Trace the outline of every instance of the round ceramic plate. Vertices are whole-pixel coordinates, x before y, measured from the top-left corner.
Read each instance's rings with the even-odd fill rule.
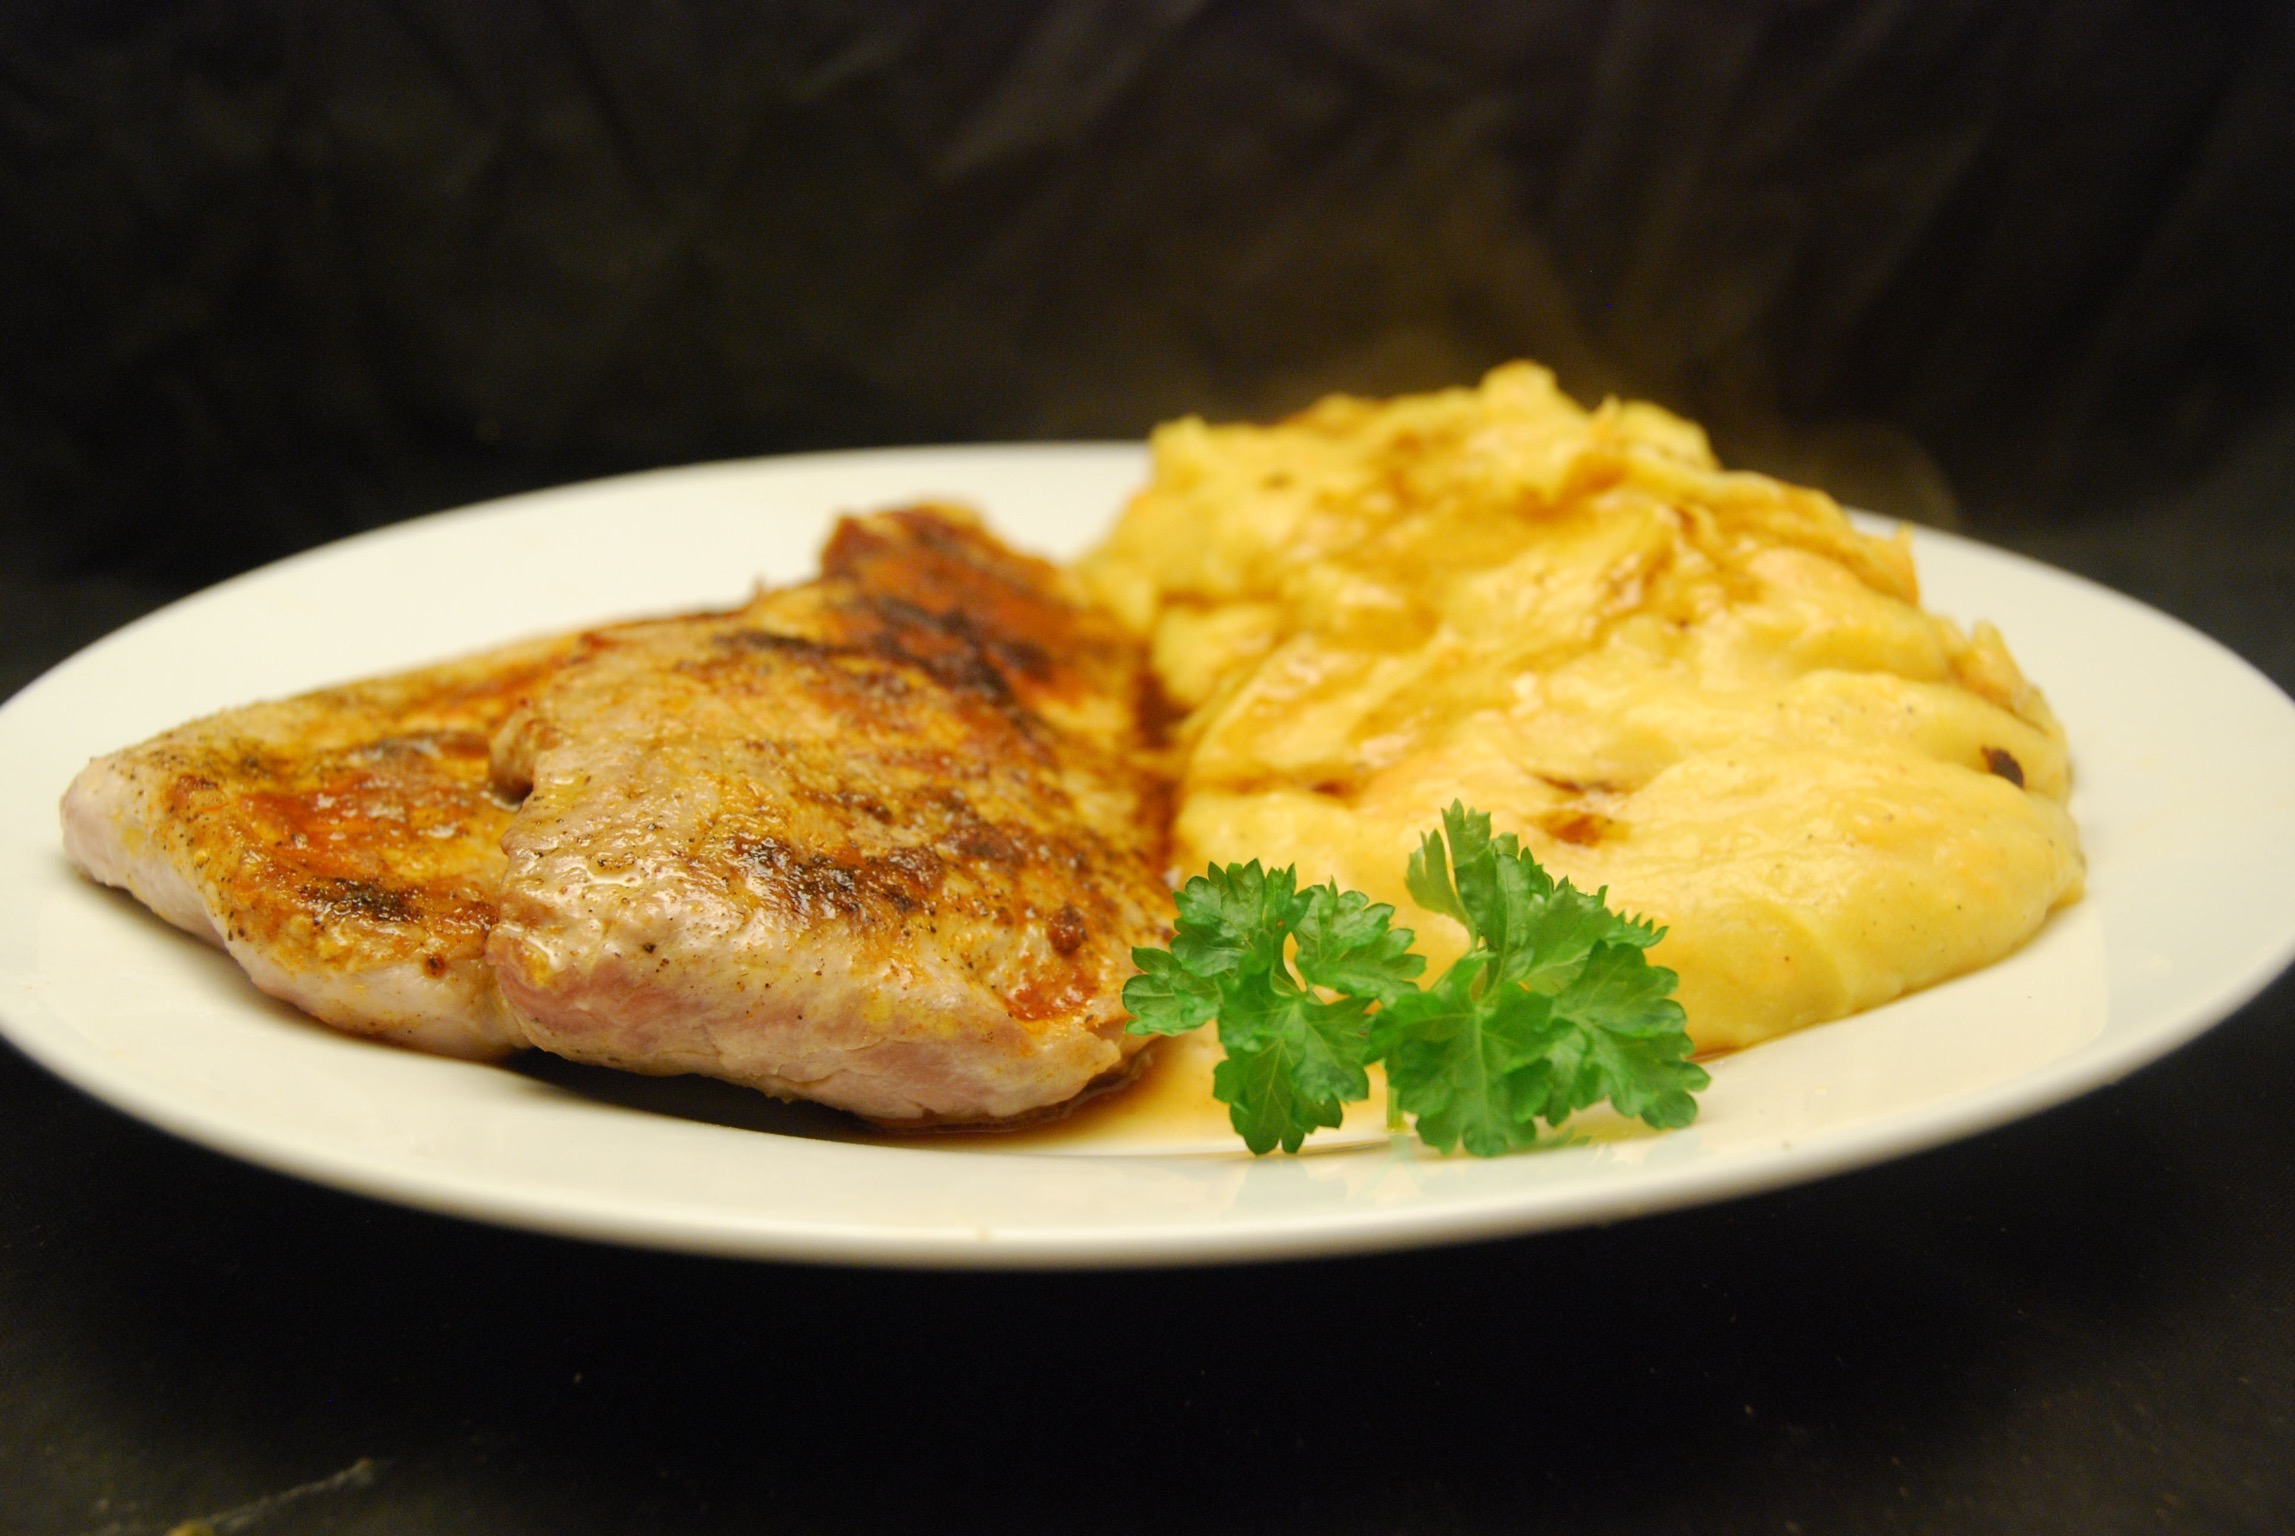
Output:
[[[1014,543],[1065,556],[1091,543],[1144,472],[1137,448],[1063,446],[870,452],[691,467],[525,496],[385,529],[254,572],[147,617],[61,665],[0,710],[0,1024],[18,1046],[67,1080],[135,1116],[221,1151],[338,1187],[466,1217],[615,1241],[765,1258],[901,1265],[1070,1266],[1213,1262],[1395,1248],[1603,1221],[1784,1185],[1920,1149],[2033,1112],[2118,1077],[2187,1040],[2255,994],[2295,953],[2295,705],[2241,660],[2188,629],[2114,593],[2021,559],[1935,533],[1915,535],[1926,598],[1939,612],[1995,621],[2070,729],[2089,892],[2004,963],[1889,1006],[1718,1061],[1696,1125],[1672,1134],[1623,1135],[1492,1161],[1438,1158],[1400,1139],[1255,1161],[1231,1141],[1151,1126],[1099,1135],[882,1142],[731,1089],[430,1059],[329,1032],[257,993],[225,957],[73,873],[59,847],[57,796],[87,758],[217,708],[448,656],[517,635],[739,599],[754,581],[806,577],[832,514],[932,496],[970,500]]]

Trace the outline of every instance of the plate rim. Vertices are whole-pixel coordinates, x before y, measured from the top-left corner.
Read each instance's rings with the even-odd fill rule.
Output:
[[[675,1207],[655,1217],[588,1206],[571,1194],[472,1185],[422,1164],[389,1170],[371,1149],[296,1144],[285,1130],[241,1123],[164,1094],[134,1075],[105,1071],[82,1034],[59,1018],[45,1030],[19,1020],[19,1006],[40,1013],[47,1006],[29,995],[0,1002],[0,1035],[48,1072],[123,1113],[194,1145],[331,1188],[462,1219],[588,1240],[750,1259],[911,1268],[1083,1268],[1261,1262],[1477,1241],[1651,1214],[1766,1191],[1861,1168],[1974,1136],[2102,1088],[2187,1044],[2252,1001],[2295,961],[2295,921],[2258,944],[2249,964],[2192,995],[2171,1021],[1932,1105],[1826,1131],[1807,1147],[1740,1149],[1642,1178],[1625,1190],[1593,1182],[1522,1209],[1501,1199],[1309,1217],[1213,1230],[1189,1225],[1002,1230],[840,1228],[726,1215],[698,1224]],[[529,490],[370,529],[268,563],[162,605],[50,667],[0,706],[0,740],[28,702],[69,685],[72,669],[203,604],[230,602],[249,588],[291,577],[295,569],[484,518],[516,515],[576,495],[623,495],[669,478],[876,467],[929,460],[1067,460],[1142,467],[1146,450],[1136,443],[903,445],[707,461]],[[2169,625],[2219,666],[2227,662],[2295,719],[2295,701],[2248,660],[2196,627],[2089,578],[1958,534],[1922,528],[1916,536],[2012,569],[2020,579],[2069,584],[2133,621]],[[1310,1159],[1408,1157],[1405,1149],[1370,1148],[1319,1152]],[[907,1149],[848,1149],[904,1157]]]

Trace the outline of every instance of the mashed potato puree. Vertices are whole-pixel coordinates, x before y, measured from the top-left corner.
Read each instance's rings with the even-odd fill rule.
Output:
[[[1513,363],[1468,388],[1378,402],[1335,396],[1273,427],[1169,423],[1153,436],[1153,479],[1081,571],[1092,590],[1152,643],[1157,674],[1177,708],[1182,771],[1175,860],[1183,870],[1254,857],[1391,901],[1438,967],[1464,947],[1459,927],[1411,904],[1402,880],[1408,854],[1453,798],[1490,813],[1553,871],[1668,929],[1652,958],[1677,970],[1691,1034],[1702,1050],[1733,1048],[1868,1007],[2003,957],[2081,890],[2083,862],[2066,804],[2069,768],[2063,731],[1988,624],[1969,633],[1921,609],[1908,539],[1862,535],[1823,493],[1718,467],[1700,428],[1645,403],[1580,408],[1541,367]]]

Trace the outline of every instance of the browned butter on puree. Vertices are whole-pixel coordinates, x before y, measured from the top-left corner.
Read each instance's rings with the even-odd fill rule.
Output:
[[[1336,396],[1272,427],[1175,421],[1153,435],[1153,478],[1079,572],[1090,590],[1151,643],[1157,677],[1182,712],[1175,868],[1255,857],[1391,901],[1438,969],[1463,947],[1456,925],[1413,906],[1402,881],[1408,854],[1454,798],[1490,813],[1554,871],[1669,930],[1652,959],[1677,970],[1691,1034],[1701,1051],[1732,1049],[1868,1007],[2002,958],[2081,891],[2084,861],[2066,804],[2070,772],[2064,732],[1989,623],[1967,631],[1920,608],[1909,540],[1861,534],[1824,493],[1719,467],[1699,427],[1645,403],[1578,407],[1543,368],[1517,362],[1465,387],[1381,402]]]

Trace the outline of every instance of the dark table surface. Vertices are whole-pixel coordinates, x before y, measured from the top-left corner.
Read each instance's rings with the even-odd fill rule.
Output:
[[[258,1171],[143,1128],[0,1050],[0,1532],[486,1533],[882,1530],[915,1525],[1109,1531],[2034,1532],[2283,1531],[2295,1518],[2295,982],[2284,980],[2199,1042],[2110,1089],[1968,1142],[1815,1185],[1607,1228],[1383,1258],[1185,1272],[1014,1275],[874,1273],[694,1259],[531,1236],[395,1209]],[[2130,591],[2217,635],[2287,686],[2295,679],[2295,552],[2282,485],[2274,478],[2073,528],[1980,531]],[[123,580],[0,580],[0,693],[166,593]]]

